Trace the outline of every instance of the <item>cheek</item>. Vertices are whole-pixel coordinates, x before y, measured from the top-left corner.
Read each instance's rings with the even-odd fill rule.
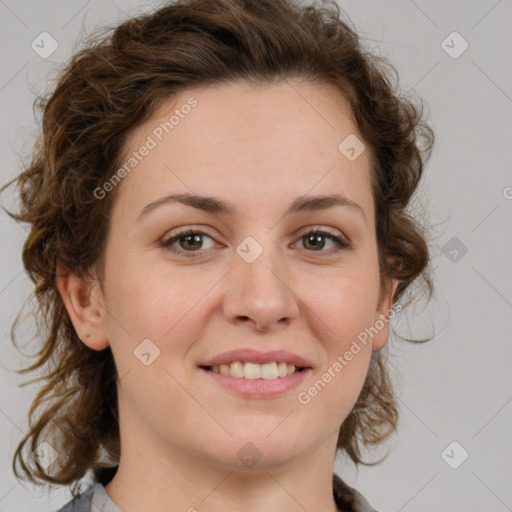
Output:
[[[299,397],[299,402],[308,411],[314,411],[315,423],[324,427],[329,432],[337,430],[354,406],[364,384],[368,371],[372,351],[371,338],[364,330],[372,325],[374,317],[372,290],[353,285],[342,287],[337,291],[325,296],[324,307],[318,314],[320,319],[317,323],[318,330],[315,336],[320,336],[326,359],[317,372],[309,387],[301,389],[303,393]],[[325,329],[324,324],[328,325],[330,329]]]
[[[111,323],[120,324],[125,328],[125,335],[128,331],[132,340],[148,338],[153,338],[158,342],[163,341],[163,337],[171,330],[179,329],[181,323],[187,323],[187,315],[194,306],[207,293],[207,286],[196,276],[189,275],[177,268],[170,274],[168,265],[150,264],[141,257],[137,258],[132,255],[118,265],[112,265],[110,270],[111,274],[109,301],[112,314],[116,319],[110,318]]]
[[[203,337],[212,312],[214,296],[212,289],[222,276],[186,272],[174,269],[171,275],[168,268],[162,268],[157,265],[135,269],[126,265],[113,272],[112,307],[109,323],[111,344],[119,375],[129,375],[131,381],[140,383],[132,388],[125,386],[128,395],[144,400],[149,392],[155,401],[156,396],[164,397],[170,394],[175,398],[172,402],[178,410],[182,408],[183,391],[177,382],[185,382],[195,343]],[[144,366],[144,358],[150,366]]]
[[[371,337],[368,330],[374,323],[378,297],[378,273],[372,273],[369,268],[362,265],[360,270],[354,267],[336,279],[331,279],[330,284],[316,288],[316,294],[308,296],[308,304],[317,316],[316,322],[309,325],[316,325],[315,337],[321,340],[327,359],[320,370],[321,374],[319,388],[324,385],[331,390],[323,394],[323,400],[331,405],[339,408],[341,403],[348,408],[346,414],[355,402],[366,377],[372,351]]]
[[[150,417],[156,413],[154,404],[158,403],[158,413],[167,417],[171,414],[180,414],[186,410],[183,390],[178,383],[184,381],[183,362],[191,342],[197,335],[198,322],[194,315],[194,307],[205,293],[178,272],[171,277],[165,277],[165,270],[125,262],[111,270],[108,323],[109,334],[116,366],[121,379],[122,394],[134,411],[139,411],[140,417]]]
[[[317,325],[325,328],[324,339],[327,334],[336,343],[329,343],[328,347],[329,351],[337,348],[341,350],[354,338],[374,322],[378,299],[378,273],[373,271],[371,267],[361,263],[334,271],[324,279],[309,281],[315,286],[303,287],[302,297],[304,301],[318,317]]]

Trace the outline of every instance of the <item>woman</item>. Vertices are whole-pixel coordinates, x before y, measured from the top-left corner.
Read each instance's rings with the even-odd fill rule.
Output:
[[[389,64],[364,49],[355,31],[341,18],[337,4],[303,6],[282,0],[187,0],[129,20],[107,33],[90,37],[87,47],[74,55],[49,97],[41,101],[44,128],[29,167],[17,177],[22,209],[11,216],[32,226],[23,248],[23,262],[34,283],[43,345],[37,361],[23,371],[41,369],[45,383],[30,409],[31,428],[16,450],[12,468],[34,483],[75,484],[91,469],[95,482],[59,511],[262,510],[333,512],[374,510],[365,498],[333,472],[336,454],[347,454],[355,464],[364,464],[360,449],[381,444],[396,430],[398,413],[383,354],[392,319],[406,290],[419,278],[431,295],[428,246],[420,224],[405,211],[420,182],[434,137],[415,104],[394,91]],[[31,454],[25,458],[21,450],[30,441]]]

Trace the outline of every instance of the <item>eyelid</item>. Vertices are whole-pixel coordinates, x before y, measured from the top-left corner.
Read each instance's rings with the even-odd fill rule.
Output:
[[[163,237],[164,241],[168,241],[172,239],[188,235],[189,234],[197,234],[206,235],[211,238],[215,240],[215,235],[208,233],[208,227],[205,228],[204,226],[197,227],[194,225],[189,225],[182,227],[171,230]]]
[[[307,226],[304,228],[300,230],[298,235],[299,237],[303,236],[312,232],[315,233],[320,233],[327,234],[331,235],[335,237],[341,237],[345,236],[343,235],[338,232],[333,231],[331,228],[327,227],[323,227],[319,225],[315,225],[311,226]]]

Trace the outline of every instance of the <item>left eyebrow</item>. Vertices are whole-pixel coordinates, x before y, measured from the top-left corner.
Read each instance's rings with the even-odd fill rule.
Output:
[[[210,213],[222,213],[234,216],[238,215],[238,209],[234,204],[211,196],[201,196],[189,193],[181,193],[168,195],[151,202],[142,209],[137,217],[137,221],[158,207],[164,204],[179,203]],[[322,210],[337,206],[347,206],[352,208],[361,213],[366,221],[366,216],[362,207],[344,195],[334,194],[329,195],[303,196],[295,199],[289,206],[284,215],[307,211]]]

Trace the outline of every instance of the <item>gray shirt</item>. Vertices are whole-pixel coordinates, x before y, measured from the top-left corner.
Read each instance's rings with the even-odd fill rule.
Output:
[[[56,512],[123,512],[110,498],[106,492],[104,486],[96,481],[81,494],[75,497]]]
[[[110,498],[106,492],[104,487],[100,482],[96,481],[81,494],[75,497],[56,512],[123,512]],[[334,474],[333,479],[334,498],[337,505],[342,511],[359,512],[377,512],[359,492],[345,483],[338,475]]]

